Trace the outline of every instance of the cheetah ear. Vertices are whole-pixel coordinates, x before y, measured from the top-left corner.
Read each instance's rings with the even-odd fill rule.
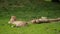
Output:
[[[16,16],[11,16],[11,18],[14,17],[12,18],[16,18]]]

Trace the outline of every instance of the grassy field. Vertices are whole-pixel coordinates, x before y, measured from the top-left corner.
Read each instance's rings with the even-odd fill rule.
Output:
[[[39,17],[44,16],[50,18],[55,18],[60,17],[60,4],[58,3],[47,2],[35,0],[24,0],[26,1],[22,0],[10,0],[6,1],[8,0],[2,1],[4,0],[0,1],[0,34],[60,34],[60,22],[47,23],[39,24],[29,24],[28,26],[22,27],[18,27],[20,28],[14,27],[12,28],[8,23],[9,20],[11,15],[13,15],[17,16],[17,18],[18,20],[29,21],[32,19],[41,18]]]

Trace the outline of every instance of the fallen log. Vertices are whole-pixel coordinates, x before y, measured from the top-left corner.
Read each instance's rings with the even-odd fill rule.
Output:
[[[47,23],[56,22],[60,21],[60,18],[53,19],[49,19],[45,17],[43,17],[39,19],[35,19],[31,20],[31,22],[36,24],[43,23]]]

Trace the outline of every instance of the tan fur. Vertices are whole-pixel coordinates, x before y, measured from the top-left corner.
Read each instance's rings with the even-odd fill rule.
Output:
[[[17,26],[23,26],[27,25],[27,23],[23,21],[18,21],[16,20],[16,16],[11,16],[11,18],[9,22],[7,23],[13,24]]]

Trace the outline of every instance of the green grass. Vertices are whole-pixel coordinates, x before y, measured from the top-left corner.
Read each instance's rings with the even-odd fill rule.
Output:
[[[41,18],[39,17],[44,16],[50,18],[55,18],[60,17],[59,14],[60,16],[60,4],[59,3],[45,2],[40,1],[36,0],[24,0],[26,1],[22,0],[7,0],[9,1],[6,1],[4,4],[1,0],[0,5],[0,34],[60,34],[60,22],[49,23],[37,24],[29,24],[28,26],[22,27],[18,27],[20,28],[14,27],[12,28],[8,23],[9,20],[11,15],[13,15],[17,16],[18,21],[19,20],[30,21],[32,19]],[[19,1],[19,3],[16,4],[16,1],[18,2]],[[17,5],[17,6],[16,7],[16,5]]]
[[[60,22],[55,22],[55,23],[43,23],[43,24],[29,24],[29,26],[25,26],[25,27],[19,27],[19,28],[15,27],[12,28],[12,27],[11,28],[9,24],[7,24],[7,20],[4,20],[4,22],[3,21],[0,21],[0,34],[59,34],[60,33]],[[4,23],[5,22],[5,23]]]

